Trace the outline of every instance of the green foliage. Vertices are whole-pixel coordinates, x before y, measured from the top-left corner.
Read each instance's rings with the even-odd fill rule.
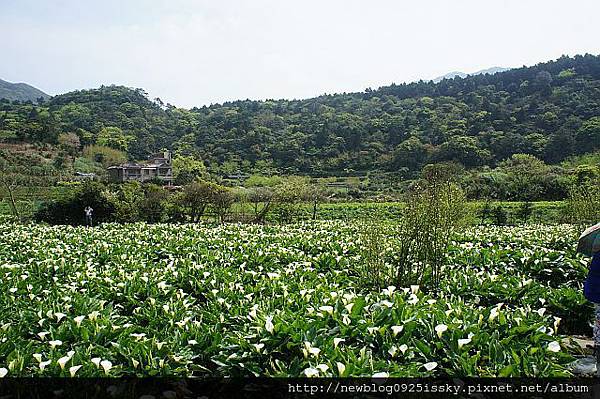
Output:
[[[504,207],[502,205],[498,204],[492,210],[491,215],[493,219],[495,225],[502,226],[507,224],[508,222],[508,214]]]
[[[273,189],[269,187],[256,186],[258,187],[251,187],[242,191],[239,195],[239,198],[242,204],[249,203],[251,208],[252,216],[251,220],[255,223],[264,223],[265,221],[276,205],[277,198]]]
[[[106,195],[108,200],[114,208],[114,212],[111,216],[111,220],[125,223],[130,222],[136,222],[142,220],[143,214],[140,212],[141,204],[145,197],[141,182],[129,182],[119,185],[117,190],[106,191]]]
[[[86,157],[79,157],[74,160],[73,165],[73,170],[84,173],[93,173],[101,175],[105,173],[105,169],[101,164],[90,159]]]
[[[81,145],[80,140],[78,136],[74,133],[61,133],[57,139],[58,144],[65,150],[71,154],[77,153]]]
[[[581,185],[585,185],[600,181],[600,165],[579,165],[575,170],[575,180],[576,184]]]
[[[231,190],[226,187],[215,185],[210,190],[209,200],[213,210],[218,216],[221,223],[225,222],[225,219],[231,208],[235,199],[234,195]]]
[[[586,184],[574,184],[571,188],[567,202],[566,211],[571,223],[578,224],[582,227],[596,224],[600,218],[600,181],[597,180],[593,182],[586,182]]]
[[[383,222],[372,215],[374,217],[369,220],[364,220],[359,233],[359,237],[362,247],[360,252],[361,260],[356,263],[355,270],[359,277],[362,286],[381,288],[390,285],[394,279],[394,272],[392,266],[386,259],[386,248],[390,239],[390,227],[388,223]]]
[[[100,146],[110,147],[111,148],[122,151],[127,152],[130,144],[136,137],[129,135],[125,135],[121,129],[117,127],[103,127],[100,131],[96,140],[96,144]]]
[[[88,206],[92,206],[94,223],[115,222],[125,223],[142,221],[152,223],[161,222],[167,220],[168,194],[162,187],[147,183],[143,185],[137,182],[130,182],[118,185],[106,185],[96,182],[87,181],[77,185],[60,198],[43,203],[33,216],[35,220],[57,225],[81,225],[85,223],[84,209]]]
[[[427,158],[427,147],[422,143],[418,137],[413,136],[400,143],[395,149],[393,155],[394,167],[405,167],[411,170],[418,170],[423,163]]]
[[[436,158],[442,161],[455,161],[467,167],[473,167],[485,164],[491,157],[490,152],[481,148],[477,138],[464,136],[453,136],[440,145],[437,151]]]
[[[564,79],[571,78],[577,75],[576,74],[574,70],[575,69],[570,68],[568,69],[562,70],[558,75],[559,78]]]
[[[174,183],[177,185],[183,185],[191,183],[199,179],[205,179],[207,175],[206,167],[202,161],[192,156],[176,155],[173,160],[173,167]]]
[[[600,149],[600,117],[596,116],[591,118],[583,123],[581,127],[576,134],[576,144],[578,147],[580,152],[589,152],[594,151]]]
[[[480,224],[485,224],[486,220],[492,215],[492,207],[490,202],[486,200],[483,204],[483,206],[478,210],[478,214],[480,218]]]
[[[533,206],[531,202],[527,201],[523,202],[522,202],[518,210],[518,216],[521,220],[523,223],[527,223],[532,215],[533,213]]]
[[[356,271],[361,277],[365,285],[383,287],[390,285],[407,287],[412,284],[421,284],[430,289],[438,289],[441,278],[441,269],[445,265],[446,253],[452,236],[463,224],[465,213],[464,194],[460,188],[450,181],[444,167],[429,167],[426,179],[414,186],[406,198],[400,218],[396,221],[398,226],[390,226],[390,223],[379,219],[375,213],[366,221],[360,235],[363,246],[361,261],[357,265]],[[386,258],[385,248],[392,242],[397,249],[392,258]]]
[[[126,153],[116,149],[108,147],[96,145],[90,145],[83,148],[83,156],[91,161],[96,162],[102,164],[104,168],[115,165],[121,164],[127,161],[127,157]]]
[[[199,222],[207,210],[210,210],[219,217],[220,221],[224,222],[227,215],[233,203],[235,198],[231,190],[226,187],[210,182],[198,180],[184,187],[183,192],[178,195],[176,201],[180,208],[180,212],[192,222]]]
[[[487,169],[482,171],[463,175],[462,182],[469,198],[477,198],[500,199],[514,201],[559,200],[567,196],[568,188],[571,183],[569,173],[561,167],[547,165],[541,160],[532,155],[524,154],[514,154],[508,159],[502,162],[492,170]]]
[[[0,285],[0,303],[4,310],[0,359],[8,377],[146,377],[239,377],[270,376],[369,377],[385,371],[392,377],[568,377],[568,364],[582,351],[564,335],[589,333],[592,308],[580,291],[587,269],[570,239],[577,230],[570,226],[476,227],[454,236],[444,274],[445,283],[436,294],[418,287],[390,286],[380,290],[362,286],[351,270],[363,248],[359,222],[314,222],[282,226],[238,225],[105,224],[92,229],[0,222],[0,263],[5,265]],[[398,243],[392,240],[379,248],[390,260],[400,249]]]
[[[283,179],[281,176],[266,176],[255,174],[248,177],[244,182],[244,186],[249,188],[254,187],[273,187],[281,183]]]
[[[561,164],[566,167],[587,166],[591,166],[595,165],[600,167],[600,151],[597,152],[585,154],[577,156],[570,157]]]
[[[144,184],[144,197],[139,204],[139,213],[141,216],[141,220],[151,223],[156,223],[163,222],[167,218],[168,212],[169,200],[170,200],[168,192],[162,186],[151,184]]]
[[[403,216],[401,220],[400,249],[396,260],[395,277],[394,282],[401,287],[410,284],[422,284],[435,290],[439,287],[441,277],[440,273],[446,261],[445,257],[452,235],[462,226],[466,213],[464,192],[458,186],[451,181],[442,169],[438,168],[428,175],[426,179],[415,186],[407,196]]]
[[[115,212],[114,204],[110,200],[110,194],[104,185],[96,182],[87,182],[79,188],[68,193],[62,198],[52,201],[48,201],[38,210],[34,216],[35,220],[52,224],[60,224],[81,225],[85,224],[85,218],[84,209],[88,206],[93,208],[94,223],[100,223],[113,220]]]
[[[274,210],[279,221],[287,223],[292,221],[296,218],[305,199],[309,187],[307,179],[296,176],[292,176],[283,180],[276,186],[275,191],[276,209]]]
[[[98,143],[127,151],[129,159],[142,159],[163,148],[169,148],[184,156],[201,158],[211,174],[223,175],[245,173],[326,176],[350,176],[372,172],[394,172],[415,178],[423,164],[444,161],[458,161],[469,169],[484,166],[492,167],[515,154],[531,154],[551,165],[570,157],[597,149],[600,70],[600,56],[586,56],[562,57],[557,60],[495,74],[387,86],[365,92],[329,95],[302,100],[235,101],[187,110],[149,100],[142,90],[116,86],[72,92],[57,96],[40,105],[5,102],[0,104],[0,137],[11,137],[30,142],[56,143],[60,134],[74,132],[84,145]]]

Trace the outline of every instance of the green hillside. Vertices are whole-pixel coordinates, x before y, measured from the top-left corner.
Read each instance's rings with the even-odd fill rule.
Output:
[[[126,151],[131,158],[142,158],[156,150],[167,147],[179,154],[192,154],[202,159],[210,170],[336,176],[390,171],[401,176],[413,176],[428,162],[455,161],[470,169],[495,166],[515,153],[531,154],[550,164],[556,164],[570,157],[600,149],[600,56],[561,57],[557,60],[489,75],[485,74],[452,79],[387,86],[358,93],[329,94],[305,100],[235,101],[187,110],[149,99],[143,90],[112,86],[73,92],[53,97],[43,105],[0,103],[0,135],[5,141],[58,143],[60,135],[74,134],[80,146],[98,144]]]
[[[30,101],[35,103],[41,98],[46,100],[51,97],[42,91],[34,87],[24,83],[13,83],[5,81],[0,78],[0,99],[4,99],[22,101]]]

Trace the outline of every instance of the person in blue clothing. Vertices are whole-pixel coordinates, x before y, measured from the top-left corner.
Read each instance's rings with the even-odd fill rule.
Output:
[[[598,376],[600,373],[600,252],[596,252],[593,256],[589,269],[588,275],[584,284],[584,294],[585,298],[594,303],[595,322],[594,323],[593,330],[594,348],[596,359]]]

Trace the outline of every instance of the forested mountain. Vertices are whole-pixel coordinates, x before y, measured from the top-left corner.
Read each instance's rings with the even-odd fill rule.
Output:
[[[37,102],[37,100],[41,98],[45,100],[51,97],[42,91],[34,87],[24,83],[13,83],[5,81],[0,78],[0,99]]]
[[[46,142],[55,143],[68,134],[82,145],[97,144],[123,150],[132,158],[141,158],[158,149],[169,148],[180,154],[195,155],[203,160],[211,170],[238,170],[262,173],[274,172],[319,175],[344,175],[376,170],[410,174],[429,162],[456,161],[469,168],[496,164],[516,153],[532,154],[548,163],[556,163],[571,155],[600,150],[600,56],[563,57],[554,61],[493,74],[484,74],[452,79],[387,86],[358,93],[333,94],[302,100],[235,101],[187,110],[147,98],[143,90],[112,86],[63,94],[37,105],[6,101],[0,102],[0,136],[6,141]]]
[[[483,74],[493,74],[506,71],[511,68],[496,67],[492,67],[485,69],[472,73],[466,73],[458,71],[454,71],[438,77],[432,80],[436,83],[444,79],[452,79],[457,77],[464,78],[468,76],[471,76]]]

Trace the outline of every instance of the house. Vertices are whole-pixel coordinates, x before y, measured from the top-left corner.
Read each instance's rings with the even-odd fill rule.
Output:
[[[95,180],[97,176],[96,175],[95,173],[88,173],[76,171],[75,173],[74,180],[76,181]]]
[[[108,172],[110,181],[115,182],[137,181],[142,182],[158,179],[170,185],[173,179],[171,152],[160,152],[152,155],[147,162],[139,163],[127,163],[109,167]]]

